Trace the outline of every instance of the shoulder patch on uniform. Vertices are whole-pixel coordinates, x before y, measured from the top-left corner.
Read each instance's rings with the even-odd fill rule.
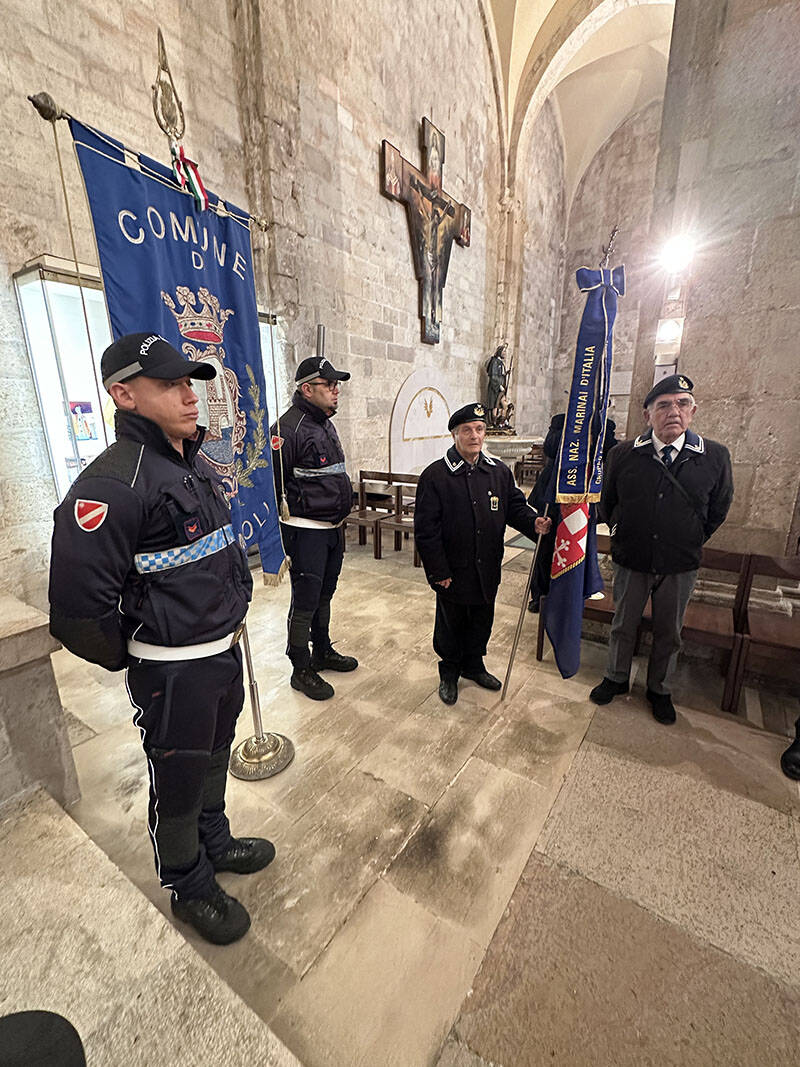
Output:
[[[95,532],[103,523],[109,511],[109,503],[86,499],[78,499],[74,506],[74,515],[77,525],[86,532]]]
[[[279,436],[276,434],[272,435],[270,443],[273,450],[279,450],[284,443],[284,438]]]

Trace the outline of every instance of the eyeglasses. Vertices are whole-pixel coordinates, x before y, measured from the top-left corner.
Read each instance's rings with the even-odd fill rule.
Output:
[[[320,381],[313,381],[306,383],[315,386],[321,386],[332,392],[340,390],[342,386],[341,381],[318,380]]]
[[[689,397],[685,397],[675,400],[660,400],[655,402],[655,410],[659,412],[665,412],[676,406],[680,411],[689,411],[694,405],[694,400]]]

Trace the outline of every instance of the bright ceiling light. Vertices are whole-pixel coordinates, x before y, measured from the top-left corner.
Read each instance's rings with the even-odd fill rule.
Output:
[[[696,248],[696,244],[693,238],[684,234],[671,237],[660,253],[659,259],[663,267],[671,274],[676,274],[685,270],[693,258]]]
[[[678,342],[682,339],[683,325],[683,319],[675,318],[667,318],[659,321],[656,337],[657,344],[673,344]]]

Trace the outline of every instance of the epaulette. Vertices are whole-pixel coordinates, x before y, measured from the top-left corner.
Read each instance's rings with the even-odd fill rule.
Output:
[[[82,471],[76,480],[75,485],[86,479],[95,477],[116,479],[130,486],[134,484],[141,460],[144,445],[128,437],[121,437],[100,455]]]

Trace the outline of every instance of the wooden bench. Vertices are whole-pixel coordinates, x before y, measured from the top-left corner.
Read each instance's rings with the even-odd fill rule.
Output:
[[[750,572],[750,557],[746,554],[703,548],[701,569],[737,573],[737,584],[733,605],[717,605],[691,599],[685,612],[682,636],[687,640],[728,651],[729,655],[725,670],[726,681],[721,706],[723,710],[732,711],[737,707],[736,680],[739,675],[746,605],[752,580]],[[599,599],[587,599],[584,603],[583,619],[612,624],[615,608],[612,589],[606,588]],[[540,603],[536,656],[537,660],[543,659],[546,607],[546,597],[542,597]],[[651,605],[648,601],[637,632],[636,647],[637,655],[643,631],[652,629]],[[597,534],[597,553],[604,554],[610,553],[610,536]]]
[[[792,581],[800,581],[800,556],[788,557],[776,557],[754,554],[749,557],[748,586],[744,606],[741,630],[741,646],[732,690],[729,710],[735,712],[738,707],[743,678],[748,659],[751,654],[759,655],[769,660],[787,662],[796,666],[800,661],[800,616],[790,616],[754,606],[750,602],[750,595],[755,577],[764,576]]]
[[[394,505],[392,513],[378,520],[378,553],[376,558],[380,558],[382,530],[387,529],[394,531],[394,551],[402,550],[404,538],[414,536],[414,499],[407,490],[415,490],[419,480],[419,475],[390,472],[390,483],[394,488]],[[413,562],[415,567],[421,566],[421,561],[414,542]]]
[[[391,472],[375,471],[361,469],[359,475],[356,506],[344,520],[344,525],[358,525],[358,540],[360,545],[365,545],[367,530],[371,528],[373,535],[374,558],[381,559],[380,533],[378,525],[380,517],[378,510],[391,511],[394,503],[392,494],[385,492],[391,481]],[[378,487],[377,491],[368,491],[369,484]]]
[[[529,478],[534,482],[545,465],[545,458],[543,445],[532,445],[530,452],[514,463],[514,477],[517,485],[525,484]]]

